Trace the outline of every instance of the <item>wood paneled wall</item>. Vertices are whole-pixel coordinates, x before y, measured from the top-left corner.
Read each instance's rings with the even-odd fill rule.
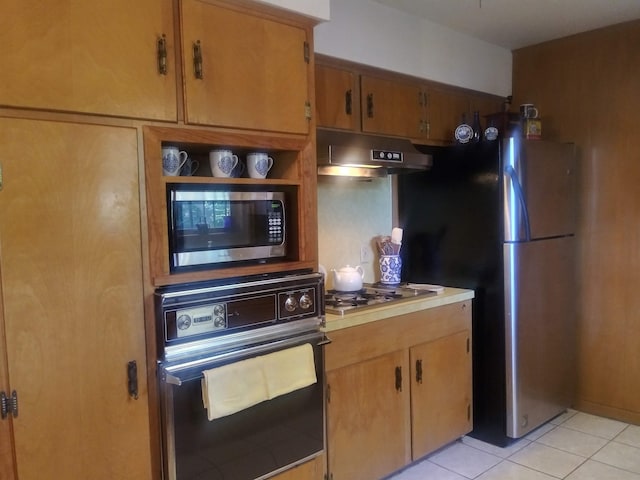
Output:
[[[579,410],[640,424],[640,47],[640,20],[626,23],[514,51],[513,78],[514,108],[525,102],[536,103],[543,121],[543,139],[576,142],[580,158],[581,202],[578,233],[579,257],[577,294],[579,303],[578,377],[575,407]]]

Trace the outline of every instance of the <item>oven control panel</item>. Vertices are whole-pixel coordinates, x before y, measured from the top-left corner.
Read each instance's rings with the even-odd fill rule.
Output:
[[[310,272],[310,273],[264,276],[244,282],[232,283],[223,281],[210,283],[200,286],[189,285],[164,287],[156,291],[156,309],[158,324],[158,343],[160,350],[210,339],[218,340],[228,336],[264,327],[316,318],[320,321],[324,313],[324,287],[322,274]]]
[[[227,316],[225,303],[217,303],[203,306],[180,309],[166,312],[165,323],[166,330],[165,335],[168,340],[182,338],[195,335],[200,335],[213,332],[227,328]]]

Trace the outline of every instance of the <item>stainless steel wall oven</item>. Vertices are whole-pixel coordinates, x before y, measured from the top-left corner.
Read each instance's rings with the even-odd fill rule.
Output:
[[[320,328],[324,318],[324,288],[322,275],[308,271],[276,275],[271,274],[199,284],[164,287],[156,291],[156,311],[159,349],[158,368],[162,419],[164,476],[168,480],[245,480],[264,479],[321,454],[325,446],[324,431],[325,414],[324,409],[323,346],[328,341]],[[203,381],[208,372],[215,372],[256,360],[294,351],[301,346],[313,354],[309,368],[316,381],[300,388],[292,388],[285,393],[217,418],[210,419],[212,408],[205,406],[208,390]],[[272,363],[266,375],[279,379],[281,373],[289,375],[299,367],[286,363]],[[249,379],[241,374],[232,380],[234,389]]]

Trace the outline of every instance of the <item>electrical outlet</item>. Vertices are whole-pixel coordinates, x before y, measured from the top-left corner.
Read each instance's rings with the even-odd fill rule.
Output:
[[[369,246],[367,245],[362,245],[360,248],[360,263],[370,263],[372,260],[372,252]]]

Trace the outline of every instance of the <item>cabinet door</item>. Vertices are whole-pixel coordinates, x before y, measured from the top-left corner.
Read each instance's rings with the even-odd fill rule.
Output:
[[[359,128],[358,120],[359,118],[360,104],[357,87],[357,76],[354,72],[338,68],[320,65],[316,65],[315,71],[316,85],[316,103],[317,125],[322,127],[337,128],[351,130]]]
[[[328,372],[329,396],[327,410],[328,425],[327,427],[328,439],[329,474],[335,480],[369,480],[381,478],[402,467],[407,463],[407,443],[409,411],[409,383],[406,351],[399,351],[353,365]],[[397,378],[397,374],[404,378]]]
[[[412,458],[415,460],[469,432],[472,426],[471,415],[472,383],[471,358],[469,340],[469,331],[465,331],[442,338],[410,348],[410,358],[412,370],[411,397],[412,427]]]
[[[5,419],[0,419],[0,479],[5,480],[15,480],[15,469],[13,460],[14,456],[11,428],[11,415]],[[10,391],[7,370],[6,361],[4,333],[5,329],[4,326],[2,282],[0,281],[0,391],[10,395]],[[2,278],[2,266],[0,262],[0,279]]]
[[[427,126],[426,139],[430,142],[445,144],[450,144],[454,142],[455,138],[455,129],[461,122],[464,114],[466,122],[471,126],[472,119],[472,115],[469,111],[469,101],[466,95],[442,90],[430,89],[427,94]]]
[[[385,134],[414,139],[420,139],[423,135],[423,107],[422,102],[423,90],[420,84],[414,83],[395,81],[362,75],[361,80],[362,130],[368,133]]]
[[[3,188],[0,192],[0,258],[9,384],[18,393],[19,415],[12,422],[17,469],[20,480],[59,479],[151,479],[150,441],[143,308],[137,133],[135,129],[0,118],[0,142],[3,146],[2,165]],[[130,398],[127,385],[127,362],[137,361],[139,399]]]
[[[309,133],[308,106],[308,83],[309,65],[305,60],[305,44],[308,40],[305,29],[254,15],[205,3],[199,0],[183,0],[182,4],[183,43],[186,98],[186,118],[189,123],[303,134]],[[194,56],[203,59],[197,66],[194,62]]]
[[[53,3],[42,0],[0,0],[2,12],[0,19],[0,61],[3,73],[0,77],[0,105],[102,114],[118,116],[176,121],[176,82],[173,43],[172,0],[113,0],[106,2],[84,2],[60,0]],[[166,35],[167,53],[167,75],[159,74],[157,62],[157,40]]]

